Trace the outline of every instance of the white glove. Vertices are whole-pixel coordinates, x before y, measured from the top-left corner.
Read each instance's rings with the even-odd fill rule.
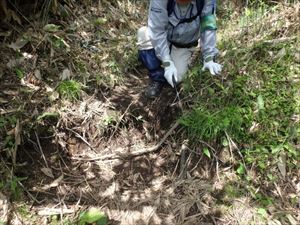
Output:
[[[220,74],[222,70],[222,67],[224,67],[220,64],[216,63],[212,60],[211,60],[207,62],[204,62],[204,67],[203,65],[202,71],[205,71],[207,68],[210,72],[212,76],[213,75]]]
[[[167,60],[163,62],[164,70],[165,68],[164,76],[168,83],[174,88],[174,84],[175,86],[178,81],[177,78],[177,70],[175,66],[173,61],[171,60]],[[175,85],[174,83],[175,81]]]

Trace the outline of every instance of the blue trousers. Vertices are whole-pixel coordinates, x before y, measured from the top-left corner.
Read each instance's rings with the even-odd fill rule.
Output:
[[[162,65],[162,62],[158,58],[155,53],[155,50],[153,49],[150,49],[146,50],[139,50],[138,53],[138,59],[149,72],[149,78],[153,81],[161,82],[162,83],[166,83],[166,79],[164,77],[164,68],[160,65]]]

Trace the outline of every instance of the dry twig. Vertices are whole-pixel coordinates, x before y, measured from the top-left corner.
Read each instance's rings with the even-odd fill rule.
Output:
[[[131,102],[126,109],[119,119],[111,136],[110,137],[108,142],[110,142],[113,137],[118,129],[120,125],[120,124],[124,117],[127,113],[130,108],[135,102]]]
[[[79,138],[87,145],[88,145],[88,147],[94,151],[95,152],[96,152],[95,148],[83,137],[78,133],[75,131],[69,128],[66,128],[66,129],[74,134],[75,134],[75,136]]]
[[[37,132],[35,132],[35,134],[38,145],[40,151],[43,159],[47,168],[49,168],[48,163],[44,154],[43,151],[39,138],[37,134]]]

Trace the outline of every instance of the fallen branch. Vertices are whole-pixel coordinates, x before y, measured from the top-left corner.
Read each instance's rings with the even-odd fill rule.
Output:
[[[38,214],[38,215],[43,216],[59,215],[64,214],[72,214],[76,211],[72,209],[67,209],[61,208],[57,209],[53,208],[46,208],[44,209],[39,211]]]
[[[3,115],[17,112],[19,111],[19,109],[15,109],[7,110],[1,109],[0,111],[0,115]]]
[[[158,144],[154,146],[138,151],[134,151],[129,153],[115,153],[107,155],[91,158],[82,158],[74,157],[71,159],[82,161],[90,161],[107,160],[111,160],[129,158],[136,157],[141,155],[150,153],[159,150],[161,146],[172,133],[179,125],[179,122],[176,122],[164,136]]]

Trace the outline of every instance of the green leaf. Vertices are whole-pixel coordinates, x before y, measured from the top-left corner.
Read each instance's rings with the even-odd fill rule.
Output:
[[[106,23],[107,21],[107,19],[105,18],[97,18],[95,21],[95,25],[102,25]]]
[[[240,165],[237,170],[237,173],[241,175],[244,174],[245,174],[245,168],[243,164],[240,164]]]
[[[259,208],[257,211],[258,214],[264,217],[267,217],[267,213],[266,209],[262,208]]]
[[[280,152],[282,149],[283,151],[283,145],[281,144],[282,145],[273,146],[271,147],[272,153],[272,154],[276,154]]]
[[[228,142],[227,138],[223,138],[222,143],[223,146],[225,147],[229,146],[229,142]]]
[[[57,32],[58,31],[60,27],[58,25],[52,24],[48,24],[44,26],[43,30],[47,32]]]
[[[87,211],[85,211],[80,214],[79,221],[79,225],[83,225],[87,224],[96,223],[98,225],[106,225],[108,221],[108,220],[105,214],[97,209],[96,208],[92,208]]]
[[[43,114],[37,117],[37,120],[41,120],[45,118],[54,117],[59,117],[59,113],[55,112],[44,112]]]
[[[20,79],[24,78],[24,74],[22,70],[17,68],[16,68],[15,72],[16,72],[17,77]]]
[[[257,99],[257,103],[258,107],[259,110],[263,110],[265,108],[264,105],[264,100],[262,96],[263,95],[259,95]]]
[[[210,152],[208,148],[204,148],[203,151],[204,154],[209,158],[211,158],[211,156]]]
[[[207,89],[209,94],[212,95],[216,92],[215,91],[213,88],[210,87]]]

